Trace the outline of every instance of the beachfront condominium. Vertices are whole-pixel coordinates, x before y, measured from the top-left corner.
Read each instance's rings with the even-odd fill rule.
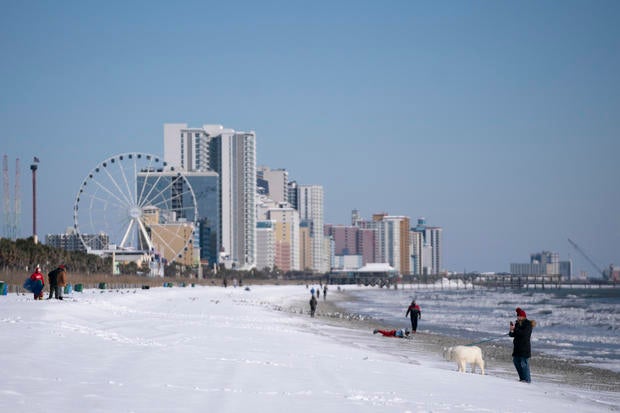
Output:
[[[439,274],[442,270],[442,227],[428,226],[426,223],[426,219],[422,217],[417,220],[417,226],[411,229],[414,234],[411,235],[414,245],[410,253],[413,266],[413,274],[420,274],[424,275],[433,274]]]
[[[353,256],[360,257],[361,264],[360,267],[366,264],[375,262],[375,230],[356,226],[332,225],[325,225],[326,233],[332,238],[334,245],[334,259],[342,262],[351,261],[347,256]],[[361,222],[361,218],[356,222]]]
[[[260,270],[265,270],[269,271],[273,269],[275,265],[275,222],[270,220],[257,220],[257,227],[256,237],[257,241],[257,261],[256,268]]]
[[[184,171],[215,171],[219,177],[219,205],[218,262],[235,269],[244,270],[256,268],[256,138],[254,132],[241,132],[226,128],[221,125],[204,125],[199,128],[191,128],[185,123],[164,124],[164,158],[167,163]]]
[[[204,128],[189,128],[187,124],[177,123],[172,124],[164,124],[164,158],[167,163],[172,166],[183,171],[205,171],[209,170],[209,136]]]
[[[300,230],[299,215],[298,211],[290,207],[288,204],[282,203],[276,208],[268,209],[268,219],[274,223],[275,249],[275,266],[279,269],[285,272],[290,271],[297,271],[301,270],[300,257]]]
[[[299,185],[297,188],[297,208],[299,212],[301,222],[308,224],[310,236],[312,259],[312,265],[311,270],[315,272],[324,273],[329,271],[329,251],[324,250],[324,241],[323,220],[324,208],[323,187],[319,185]]]
[[[411,274],[410,263],[410,238],[409,234],[410,220],[407,216],[392,216],[384,214],[374,214],[373,219],[376,223],[376,231],[377,261],[390,264],[396,270],[401,274]]]

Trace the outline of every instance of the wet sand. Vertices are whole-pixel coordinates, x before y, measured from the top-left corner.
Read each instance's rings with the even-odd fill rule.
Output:
[[[583,389],[602,391],[620,392],[620,373],[592,366],[582,361],[566,359],[540,353],[534,350],[530,362],[532,382],[540,381],[573,386]],[[361,317],[357,314],[347,313],[338,302],[354,299],[343,292],[336,292],[332,290],[328,294],[327,300],[320,298],[315,317],[325,322],[356,329],[367,331],[371,334],[374,328],[395,328],[381,323],[381,320]],[[512,363],[512,339],[507,338],[501,342],[496,341],[477,344],[483,350],[487,373],[517,380],[517,374]],[[420,348],[429,353],[436,354],[438,359],[442,359],[443,349],[450,346],[468,344],[457,338],[432,333],[425,330],[422,318],[418,331],[412,338]],[[289,309],[279,308],[307,316],[309,311],[308,302],[296,302]]]

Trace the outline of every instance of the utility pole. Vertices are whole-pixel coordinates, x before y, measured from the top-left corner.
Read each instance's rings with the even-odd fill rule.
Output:
[[[36,223],[36,172],[38,168],[39,159],[35,155],[33,162],[30,166],[32,173],[32,195],[33,229],[33,241],[36,245],[38,242]]]

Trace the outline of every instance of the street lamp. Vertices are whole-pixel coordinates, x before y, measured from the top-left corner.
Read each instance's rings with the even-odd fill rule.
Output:
[[[38,239],[36,225],[36,172],[38,168],[39,159],[35,155],[33,162],[30,166],[32,173],[32,205],[33,205],[32,209],[33,217],[32,215],[33,223],[33,241],[36,245],[38,243]]]

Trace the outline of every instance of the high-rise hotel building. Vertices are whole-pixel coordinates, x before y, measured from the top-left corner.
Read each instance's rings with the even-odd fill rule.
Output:
[[[376,223],[376,241],[377,261],[389,264],[401,274],[411,274],[409,250],[410,252],[410,239],[409,235],[410,219],[405,216],[393,216],[385,214],[374,214],[373,219]]]
[[[254,132],[241,132],[225,128],[221,125],[204,125],[199,128],[190,128],[187,124],[176,123],[172,124],[164,124],[164,158],[167,163],[183,171],[215,171],[219,177],[219,215],[218,248],[220,252],[219,261],[235,269],[246,270],[256,267],[256,217],[255,213],[256,197],[256,138]]]
[[[312,256],[312,271],[324,273],[330,271],[329,255],[329,251],[325,251],[323,224],[324,220],[324,196],[323,187],[319,185],[299,185],[297,188],[297,208],[299,212],[301,223],[308,223]]]
[[[439,274],[442,270],[442,252],[443,248],[442,241],[442,228],[434,226],[427,226],[425,218],[418,218],[416,227],[412,228],[412,242],[413,248],[411,253],[413,274]]]

